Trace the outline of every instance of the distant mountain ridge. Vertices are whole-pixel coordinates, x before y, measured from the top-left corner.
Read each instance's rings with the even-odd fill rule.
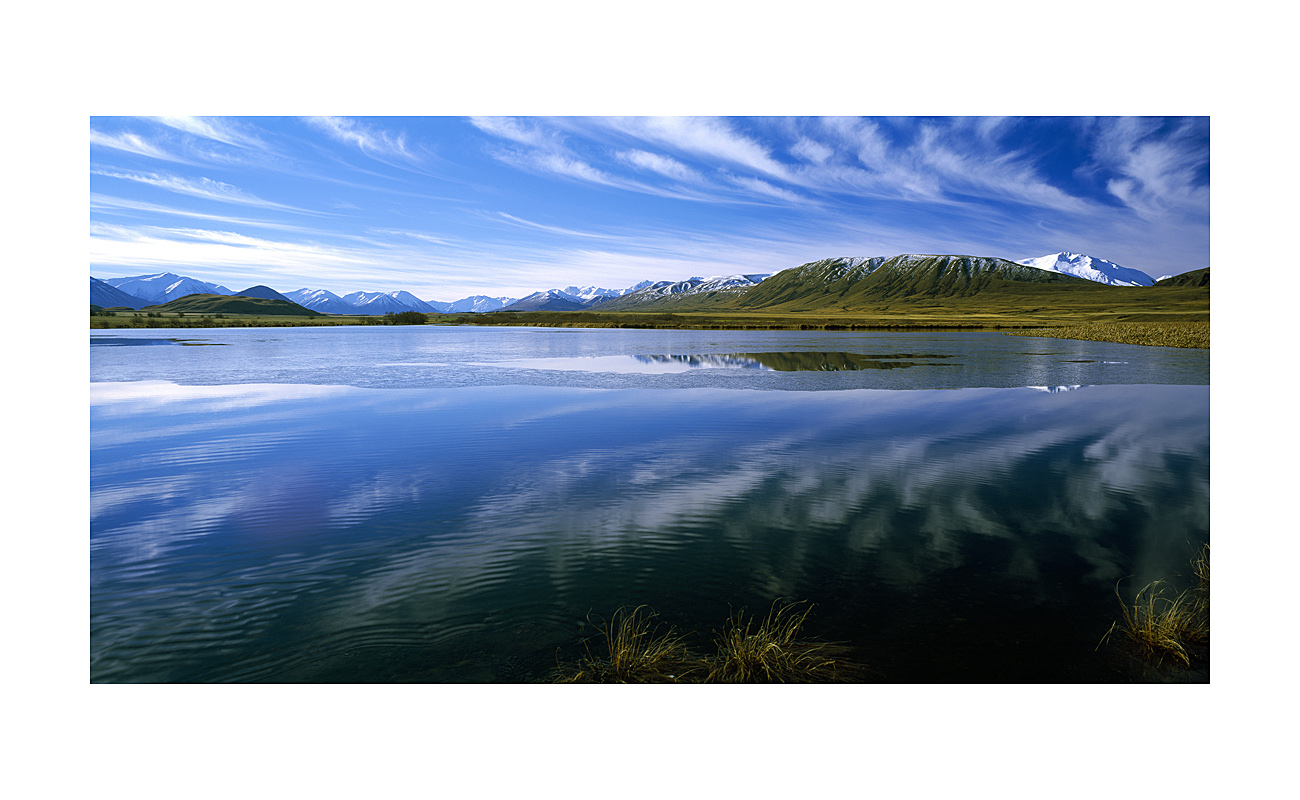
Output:
[[[980,256],[903,254],[895,256],[825,258],[772,273],[745,273],[672,281],[643,280],[621,291],[586,285],[539,291],[521,299],[477,295],[452,302],[425,301],[406,291],[354,292],[342,297],[326,290],[305,288],[283,294],[261,284],[238,293],[294,303],[316,313],[374,315],[412,311],[423,313],[480,313],[500,310],[533,311],[599,310],[603,311],[745,309],[778,308],[785,311],[848,308],[871,303],[910,298],[965,297],[1011,285],[1084,282],[1119,286],[1150,286],[1158,283],[1147,274],[1095,257],[1065,251],[1017,261]],[[166,272],[104,281],[91,278],[92,303],[103,307],[124,306],[138,309],[193,294],[236,295],[222,286]],[[1198,280],[1208,286],[1208,266]],[[1185,278],[1178,285],[1190,285]]]
[[[107,279],[106,283],[126,293],[145,300],[152,304],[164,303],[191,294],[209,294],[232,295],[232,291],[225,287],[168,272],[124,278]]]
[[[137,310],[149,305],[149,301],[127,293],[111,285],[92,276],[90,280],[90,304],[103,308],[126,307]]]

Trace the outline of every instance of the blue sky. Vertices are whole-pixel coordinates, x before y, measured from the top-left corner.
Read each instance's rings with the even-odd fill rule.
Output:
[[[1158,276],[1209,266],[1209,118],[955,117],[850,118],[626,117],[224,117],[90,118],[90,273],[101,279],[169,271],[239,289],[262,283],[282,291],[323,288],[334,292],[407,290],[426,300],[453,300],[476,294],[519,297],[543,289],[582,284],[620,289],[639,281],[775,271],[825,257],[949,253],[1020,259],[1065,250],[1096,256]]]

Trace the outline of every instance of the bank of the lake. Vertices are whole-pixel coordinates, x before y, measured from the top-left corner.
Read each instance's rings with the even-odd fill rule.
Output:
[[[604,328],[661,330],[884,331],[909,332],[944,331],[998,331],[1014,335],[1039,336],[1155,346],[1209,348],[1210,321],[1181,319],[1132,321],[1093,321],[1063,326],[1028,314],[1022,318],[1005,314],[990,318],[930,313],[890,316],[795,314],[738,314],[571,311],[501,312],[444,314],[368,315],[338,315],[296,316],[183,313],[165,314],[93,309],[90,320],[91,330],[187,328],[254,328],[366,326],[421,324],[467,326],[562,328]]]

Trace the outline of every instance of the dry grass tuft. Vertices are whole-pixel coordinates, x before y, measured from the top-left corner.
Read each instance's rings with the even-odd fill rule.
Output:
[[[829,643],[802,641],[798,639],[799,632],[812,607],[800,608],[804,603],[781,603],[777,601],[762,622],[754,629],[754,620],[745,620],[743,610],[731,616],[726,629],[716,640],[718,652],[711,664],[706,680],[710,682],[744,683],[775,682],[831,682],[856,680],[862,678],[862,669],[842,659],[847,648]]]
[[[1210,548],[1209,544],[1204,544],[1197,558],[1192,562],[1193,570],[1193,576],[1197,582],[1196,589],[1201,592],[1208,594],[1210,587]]]
[[[1184,666],[1190,666],[1190,656],[1186,647],[1186,643],[1207,641],[1209,637],[1208,618],[1208,599],[1202,596],[1190,597],[1187,590],[1169,598],[1157,580],[1139,590],[1131,607],[1121,600],[1122,620],[1115,622],[1102,639],[1101,643],[1107,642],[1113,633],[1121,635],[1121,645],[1146,662],[1161,666],[1168,662],[1175,662]],[[1115,592],[1119,597],[1118,585]]]
[[[656,614],[643,605],[633,609],[619,608],[601,629],[607,648],[607,657],[596,657],[589,650],[574,672],[560,672],[555,682],[591,683],[649,683],[697,681],[705,675],[705,662],[686,647],[684,640],[671,626],[667,627],[655,622]]]

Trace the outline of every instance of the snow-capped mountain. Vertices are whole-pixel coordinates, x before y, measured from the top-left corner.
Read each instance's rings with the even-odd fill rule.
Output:
[[[1151,276],[1139,270],[1124,267],[1104,259],[1068,252],[1062,252],[1017,261],[1016,263],[1047,271],[1067,274],[1110,285],[1129,286],[1152,286],[1156,281]]]
[[[151,305],[168,302],[190,294],[209,294],[232,295],[232,291],[225,287],[174,274],[169,272],[159,274],[109,279],[104,282],[122,291],[148,301]]]
[[[452,312],[463,312],[480,313],[497,310],[514,302],[517,298],[503,297],[490,297],[482,295],[475,295],[455,301],[449,304],[448,310]]]
[[[450,304],[442,303],[431,303],[421,300],[407,291],[400,290],[386,293],[370,292],[354,292],[344,296],[342,301],[355,307],[351,313],[372,314],[399,313],[405,311],[415,311],[423,313],[434,313],[445,310]]]
[[[570,286],[558,291],[575,299],[581,302],[589,302],[593,300],[622,295],[627,290],[614,290],[591,286],[584,287]]]
[[[100,306],[101,308],[128,307],[137,310],[149,304],[147,300],[129,294],[103,281],[97,279],[92,276],[90,280],[90,304]]]
[[[303,288],[292,292],[285,293],[286,298],[302,306],[321,313],[332,314],[358,314],[358,309],[328,290]]]
[[[526,311],[551,310],[559,311],[580,310],[587,307],[588,302],[558,289],[554,289],[534,293],[503,307],[502,310]]]
[[[708,278],[694,277],[681,281],[663,281],[638,284],[639,288],[622,293],[621,298],[627,302],[647,302],[672,296],[696,294],[727,289],[745,289],[757,285],[769,275],[757,274],[745,275],[737,274],[726,276],[716,276]]]

